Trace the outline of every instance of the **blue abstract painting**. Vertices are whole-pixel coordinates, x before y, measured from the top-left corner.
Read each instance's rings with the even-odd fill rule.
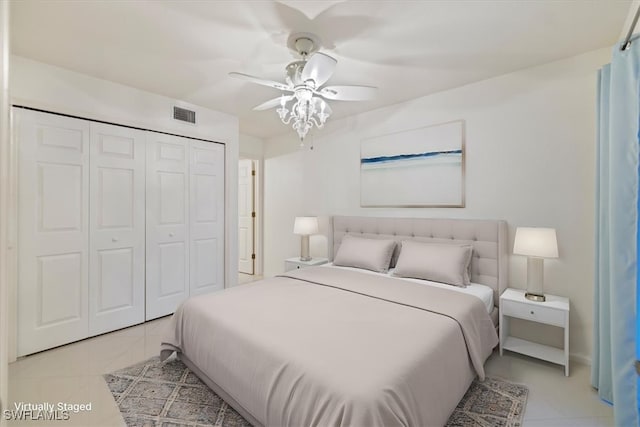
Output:
[[[360,165],[361,173],[361,206],[443,207],[464,207],[464,121],[457,121],[368,138],[362,141]]]

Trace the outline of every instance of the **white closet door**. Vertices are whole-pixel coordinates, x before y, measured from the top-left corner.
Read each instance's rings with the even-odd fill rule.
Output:
[[[188,212],[189,189],[188,184],[188,151],[189,143],[187,139],[151,132],[147,132],[147,181],[146,185],[147,211],[146,227],[147,231],[146,252],[146,319],[149,320],[172,313],[182,301],[189,296],[189,263]]]
[[[133,129],[91,122],[90,193],[90,248],[89,333],[93,335],[144,322],[145,250],[145,132]]]
[[[190,181],[190,296],[202,294],[224,288],[224,144],[190,141],[189,151],[190,165],[189,169]]]
[[[88,332],[87,290],[88,286],[88,264],[89,121],[82,120],[14,108],[19,154],[19,273],[18,296],[18,356],[24,355],[85,338]]]

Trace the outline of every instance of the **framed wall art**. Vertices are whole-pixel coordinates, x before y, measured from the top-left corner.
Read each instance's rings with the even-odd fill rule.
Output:
[[[361,206],[366,207],[464,207],[465,203],[464,179],[465,175],[465,128],[463,120],[449,122],[365,139],[361,142],[360,173]]]

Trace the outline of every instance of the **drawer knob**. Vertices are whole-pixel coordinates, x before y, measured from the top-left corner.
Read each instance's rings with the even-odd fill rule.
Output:
[[[533,315],[534,313],[533,309],[532,311],[531,309],[530,314]]]

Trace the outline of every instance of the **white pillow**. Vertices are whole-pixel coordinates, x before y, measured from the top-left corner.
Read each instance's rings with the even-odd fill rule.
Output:
[[[395,240],[374,239],[355,237],[351,235],[345,235],[342,240],[341,244],[334,258],[333,263],[338,266],[353,267],[365,269],[380,272],[387,272],[389,268],[392,255],[396,245]]]
[[[408,277],[429,280],[462,287],[466,287],[470,283],[469,270],[473,247],[469,245],[459,245],[428,243],[409,241],[403,241],[399,257],[393,274],[400,277]]]

